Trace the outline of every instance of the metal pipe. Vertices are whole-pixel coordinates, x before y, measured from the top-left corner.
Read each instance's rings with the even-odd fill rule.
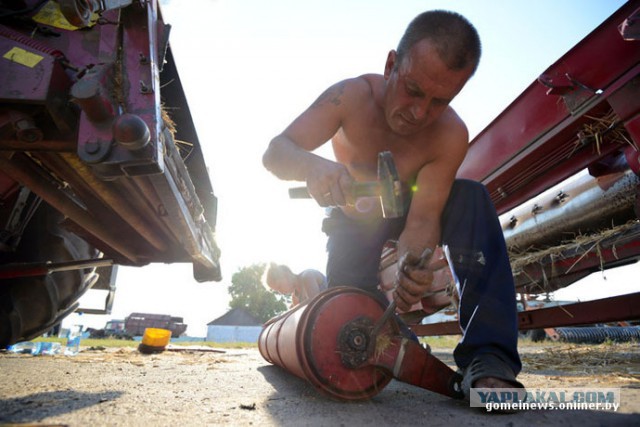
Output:
[[[138,263],[138,258],[129,248],[114,240],[108,229],[102,224],[97,221],[87,212],[70,199],[67,195],[48,180],[41,176],[39,171],[35,169],[31,161],[27,160],[20,153],[7,158],[0,155],[0,169],[14,179],[30,189],[53,207],[68,217],[74,222],[104,242],[113,249],[134,263]]]
[[[363,291],[353,288],[333,288],[312,300],[308,304],[300,305],[266,323],[259,337],[258,344],[261,355],[268,361],[303,379],[307,380],[321,392],[331,397],[346,400],[361,400],[371,398],[380,392],[392,379],[391,373],[368,363],[355,369],[349,365],[350,355],[363,353],[366,358],[367,336],[367,329],[373,325],[373,320],[381,316],[384,310],[382,303],[374,299]],[[345,325],[356,325],[346,330]]]
[[[549,195],[530,201],[526,206],[522,206],[502,216],[501,220],[507,247],[525,250],[532,246],[538,247],[573,239],[578,234],[610,227],[613,219],[620,225],[636,217],[634,211],[640,182],[640,178],[631,171],[614,173],[596,178],[586,175],[568,184],[561,190]]]

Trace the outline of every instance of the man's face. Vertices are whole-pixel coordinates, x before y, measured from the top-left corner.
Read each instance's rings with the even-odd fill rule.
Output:
[[[467,69],[455,71],[449,69],[441,59],[429,40],[423,40],[414,45],[402,61],[398,64],[395,50],[389,53],[385,69],[385,77],[387,84],[384,101],[385,114],[387,122],[393,131],[401,135],[410,135],[418,132],[426,128],[439,118],[473,73],[471,69]]]

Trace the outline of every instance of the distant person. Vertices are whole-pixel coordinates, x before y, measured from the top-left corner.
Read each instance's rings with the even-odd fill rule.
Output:
[[[495,209],[485,187],[479,183],[455,178],[468,149],[469,137],[466,125],[450,105],[476,70],[481,56],[481,44],[477,31],[467,19],[454,12],[437,10],[420,14],[409,24],[396,49],[387,54],[383,74],[367,74],[341,81],[330,87],[280,134],[272,139],[263,157],[264,166],[280,179],[306,182],[309,193],[321,207],[332,207],[322,226],[328,237],[327,279],[329,286],[353,286],[377,294],[379,262],[383,246],[387,240],[397,239],[399,271],[393,296],[399,310],[405,311],[420,300],[433,281],[433,265],[420,266],[419,259],[424,250],[446,244],[450,248],[453,269],[459,281],[461,341],[454,351],[454,359],[464,376],[463,387],[468,394],[469,387],[523,387],[515,378],[522,368],[517,346],[518,333],[514,282],[502,231]],[[391,151],[409,203],[405,218],[384,219],[379,205],[356,203],[350,198],[354,181],[376,181],[378,153]],[[319,156],[313,151],[330,140],[336,161]]]
[[[284,295],[290,295],[292,299],[291,307],[294,307],[311,299],[328,288],[325,276],[319,271],[311,269],[304,270],[298,274],[294,274],[288,266],[274,263],[271,263],[266,274],[266,283],[271,289]]]

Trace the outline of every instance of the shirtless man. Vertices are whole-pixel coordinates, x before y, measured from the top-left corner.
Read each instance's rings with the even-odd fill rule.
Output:
[[[493,206],[484,187],[471,181],[455,180],[456,173],[466,154],[469,136],[465,124],[449,105],[478,67],[481,49],[479,37],[474,27],[459,14],[443,11],[421,13],[409,26],[396,49],[388,52],[383,75],[369,74],[339,82],[329,88],[279,135],[272,140],[263,158],[264,166],[282,180],[306,181],[309,192],[321,207],[334,207],[322,226],[328,237],[327,277],[329,286],[350,285],[376,292],[378,266],[382,247],[387,239],[397,238],[398,258],[402,263],[394,296],[398,309],[407,310],[420,299],[433,279],[431,268],[416,268],[417,260],[423,250],[443,243],[452,248],[453,268],[460,281],[459,291],[461,299],[459,315],[463,336],[453,355],[465,378],[465,387],[522,387],[514,378],[521,368],[517,347],[517,333],[514,285],[501,229]],[[408,214],[399,220],[383,219],[378,204],[350,200],[350,190],[354,181],[376,180],[377,154],[383,151],[391,151],[401,180],[411,192]],[[331,139],[336,162],[326,159],[311,152]]]
[[[325,277],[320,271],[312,269],[307,269],[295,275],[288,266],[280,264],[271,263],[266,273],[265,278],[266,284],[273,290],[285,295],[291,295],[292,301],[291,308],[301,303],[304,303],[317,295],[321,292],[327,289],[327,282]]]

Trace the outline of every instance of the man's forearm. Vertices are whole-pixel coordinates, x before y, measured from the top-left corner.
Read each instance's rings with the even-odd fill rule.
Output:
[[[419,225],[407,225],[399,237],[398,242],[398,258],[400,259],[408,253],[415,257],[419,257],[423,253],[424,249],[428,248],[433,250],[439,243],[440,237],[440,229],[439,224],[431,223],[427,223]]]
[[[265,168],[281,179],[286,180],[306,181],[308,171],[311,169],[311,164],[320,157],[300,147],[289,138],[283,135],[277,135],[271,142],[263,157],[263,164]]]

